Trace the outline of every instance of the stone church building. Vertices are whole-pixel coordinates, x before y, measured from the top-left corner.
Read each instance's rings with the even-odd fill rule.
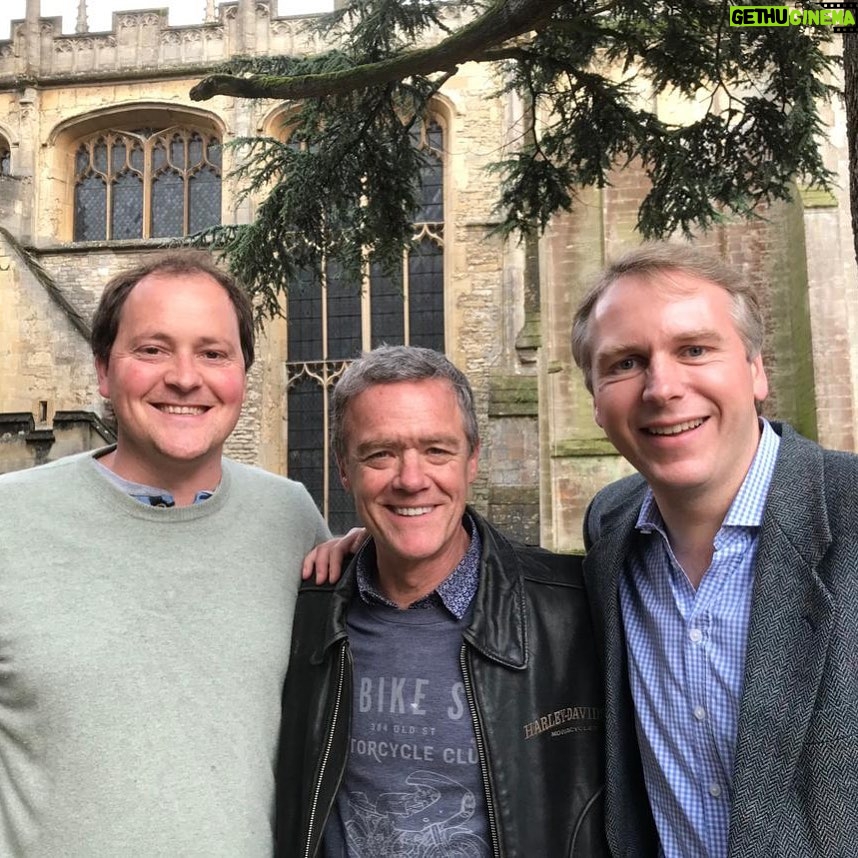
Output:
[[[443,350],[472,379],[484,445],[472,502],[500,526],[527,541],[562,550],[581,548],[580,521],[588,499],[601,485],[629,471],[593,422],[591,401],[570,358],[570,317],[581,292],[605,259],[639,240],[633,229],[645,182],[633,168],[616,173],[610,187],[585,192],[571,214],[557,217],[540,239],[527,248],[490,236],[498,179],[482,169],[514,144],[519,107],[514,97],[489,97],[498,83],[485,68],[466,64],[446,83],[418,140],[428,157],[415,241],[397,278],[368,271],[361,291],[343,288],[333,271],[289,295],[284,318],[268,323],[263,331],[243,416],[227,448],[230,456],[304,481],[337,531],[352,520],[325,441],[327,395],[355,352],[383,341],[429,345]],[[11,38],[0,42],[0,472],[27,467],[114,440],[109,409],[98,394],[87,338],[91,313],[108,278],[169,241],[215,223],[247,222],[254,201],[237,204],[237,188],[229,175],[242,153],[224,145],[239,136],[283,134],[288,104],[221,97],[195,104],[187,93],[214,65],[235,54],[295,54],[317,50],[300,17],[278,15],[275,0],[209,1],[205,20],[195,26],[170,26],[164,8],[114,13],[109,32],[88,31],[85,0],[80,0],[76,33],[63,33],[60,18],[41,17],[39,0],[27,0],[26,18],[12,23]],[[841,189],[832,196],[798,189],[793,202],[768,208],[764,220],[722,227],[699,239],[742,268],[763,296],[769,331],[765,352],[772,390],[765,413],[782,417],[827,446],[854,451],[858,433],[858,287],[849,219],[845,117],[840,102],[827,107],[826,163],[838,176]],[[459,14],[453,4],[444,12],[454,27]],[[658,111],[681,109],[665,101]]]

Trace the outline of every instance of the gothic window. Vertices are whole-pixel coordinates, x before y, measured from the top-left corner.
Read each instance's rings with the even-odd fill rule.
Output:
[[[11,175],[11,156],[9,147],[0,139],[0,175]]]
[[[444,352],[443,232],[444,222],[443,193],[443,128],[436,120],[425,122],[415,135],[415,143],[426,156],[421,176],[420,201],[414,224],[414,243],[403,257],[401,268],[390,275],[370,265],[361,284],[346,281],[333,265],[328,265],[320,278],[305,276],[290,289],[287,305],[288,353],[287,363],[288,475],[305,484],[327,519],[333,533],[343,533],[357,522],[351,499],[340,484],[335,461],[329,447],[329,397],[334,385],[350,361],[361,351],[383,343],[421,345]]]
[[[112,240],[169,237],[188,235],[220,222],[221,202],[221,144],[217,136],[200,130],[173,127],[165,130],[144,129],[102,131],[81,142],[75,156],[74,241]]]

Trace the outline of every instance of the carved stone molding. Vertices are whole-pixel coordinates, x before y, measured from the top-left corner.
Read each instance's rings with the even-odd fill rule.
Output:
[[[153,13],[142,12],[136,13],[131,12],[120,16],[118,20],[118,28],[125,28],[148,27],[156,27],[160,25],[162,20],[161,16]]]
[[[295,32],[295,27],[291,21],[275,20],[271,22],[271,32],[276,35],[285,35],[293,37]]]

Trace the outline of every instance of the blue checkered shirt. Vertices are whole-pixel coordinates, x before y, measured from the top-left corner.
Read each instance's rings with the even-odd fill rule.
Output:
[[[629,672],[645,779],[664,854],[670,858],[726,858],[735,751],[758,536],[781,438],[761,419],[762,434],[754,460],[714,540],[713,560],[695,592],[674,556],[663,521],[651,491],[646,493],[637,522],[643,548],[629,559],[624,575],[620,576],[620,599],[629,659]]]

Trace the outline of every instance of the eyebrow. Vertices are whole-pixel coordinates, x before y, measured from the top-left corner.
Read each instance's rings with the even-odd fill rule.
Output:
[[[638,344],[634,344],[619,343],[613,344],[608,348],[596,350],[594,356],[596,360],[602,359],[606,357],[611,357],[619,354],[631,352],[640,351],[642,347]]]
[[[234,343],[228,338],[205,336],[207,337],[202,337],[195,342],[202,346],[217,345],[221,347],[233,348]]]
[[[372,450],[380,448],[385,448],[400,449],[405,446],[409,446],[401,441],[383,437],[359,443],[355,449],[355,453],[360,455]],[[436,436],[425,438],[417,438],[417,445],[423,447],[428,447],[438,445],[451,447],[460,445],[461,440],[451,435],[449,436]]]
[[[716,341],[721,342],[725,340],[724,334],[717,329],[707,328],[702,328],[697,330],[684,332],[675,336],[677,340],[683,342],[704,340],[705,341]]]
[[[721,332],[710,328],[702,328],[696,330],[686,331],[676,334],[673,338],[675,342],[685,344],[693,342],[722,342],[726,339]],[[612,344],[604,350],[596,350],[594,357],[594,362],[610,359],[622,354],[641,352],[647,350],[638,342],[622,342]]]
[[[134,336],[132,340],[135,343],[146,340],[154,340],[162,342],[171,343],[175,342],[176,338],[162,331],[153,330],[142,332]],[[195,345],[204,347],[212,345],[229,346],[232,345],[227,338],[206,335],[193,341]]]

